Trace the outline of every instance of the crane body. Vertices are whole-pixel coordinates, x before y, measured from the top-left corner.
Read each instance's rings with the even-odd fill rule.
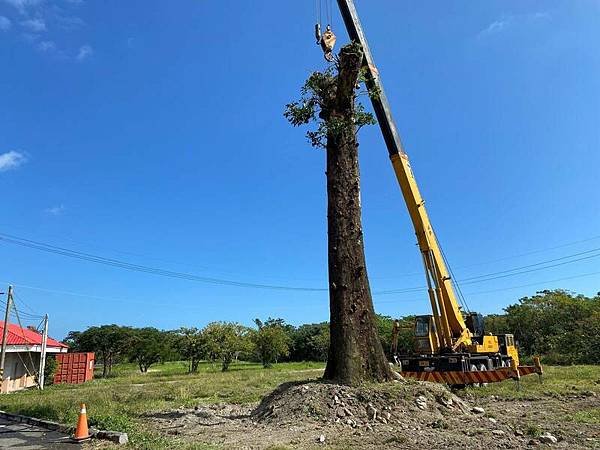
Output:
[[[405,376],[426,380],[461,385],[499,381],[509,378],[517,379],[522,375],[533,373],[542,374],[542,369],[537,358],[534,366],[519,366],[519,357],[512,334],[497,335],[485,334],[482,315],[470,312],[465,316],[461,310],[448,267],[428,215],[407,155],[404,149],[377,69],[357,13],[353,0],[336,0],[350,38],[361,45],[364,53],[364,64],[366,71],[366,83],[369,91],[377,94],[370,96],[375,114],[383,135],[391,162],[416,234],[418,246],[422,257],[432,315],[417,317],[415,321],[413,353],[399,356],[395,351],[399,322],[395,322],[393,345],[394,358],[401,366],[401,373]]]

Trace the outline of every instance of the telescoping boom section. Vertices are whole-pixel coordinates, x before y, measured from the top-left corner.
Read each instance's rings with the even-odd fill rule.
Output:
[[[349,37],[363,47],[367,88],[377,94],[371,95],[372,105],[382,132],[395,174],[413,225],[423,262],[432,314],[428,316],[418,316],[415,321],[413,351],[405,355],[395,354],[393,359],[401,366],[401,373],[405,376],[427,381],[442,382],[454,385],[463,385],[501,381],[510,378],[518,380],[520,376],[532,373],[542,374],[542,368],[537,357],[533,366],[519,366],[519,357],[512,334],[496,335],[485,333],[483,319],[480,314],[469,312],[465,314],[460,309],[453,283],[443,254],[430,221],[407,155],[403,148],[379,74],[377,70],[353,0],[337,0]],[[394,329],[394,337],[397,341],[398,330]],[[393,347],[395,353],[396,342]]]

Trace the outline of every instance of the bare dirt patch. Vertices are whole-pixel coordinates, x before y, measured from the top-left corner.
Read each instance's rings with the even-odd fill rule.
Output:
[[[370,449],[393,448],[522,448],[527,446],[548,445],[566,448],[591,448],[600,446],[600,431],[598,425],[569,421],[573,413],[582,409],[600,407],[600,399],[595,395],[535,400],[502,401],[495,398],[479,399],[459,398],[441,385],[415,382],[393,383],[353,388],[317,381],[298,383],[284,383],[257,404],[243,406],[227,404],[199,405],[195,408],[148,414],[146,418],[162,433],[174,437],[179,441],[212,444],[226,448],[255,449],[280,448],[359,448]],[[542,437],[549,432],[557,442]]]

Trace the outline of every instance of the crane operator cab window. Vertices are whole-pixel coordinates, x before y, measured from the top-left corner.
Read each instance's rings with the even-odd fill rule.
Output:
[[[415,327],[415,337],[428,337],[429,335],[429,317],[425,316],[423,317],[418,317],[416,318]]]
[[[415,318],[414,339],[414,351],[419,354],[430,354],[436,350],[439,345],[436,338],[436,330],[432,315],[427,315],[425,316],[418,316]]]

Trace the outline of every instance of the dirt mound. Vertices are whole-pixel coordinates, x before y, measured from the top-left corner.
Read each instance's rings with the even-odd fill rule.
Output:
[[[557,442],[549,445],[565,448],[588,448],[600,441],[600,435],[596,425],[565,421],[566,417],[581,410],[592,410],[599,407],[599,397],[589,397],[574,403],[563,399],[549,398],[542,400],[502,400],[492,397],[486,399],[466,398],[461,400],[441,385],[409,381],[402,383],[390,383],[352,388],[315,380],[311,382],[282,384],[258,405],[212,404],[199,404],[195,407],[146,414],[144,418],[153,429],[173,439],[173,448],[202,444],[213,445],[224,448],[253,449],[291,448],[305,450],[319,448],[358,448],[368,450],[407,448],[431,448],[518,449],[540,444],[548,433],[556,437]]]
[[[389,423],[406,424],[416,420],[421,424],[430,420],[439,420],[448,413],[457,414],[469,414],[470,408],[443,386],[431,383],[393,383],[350,387],[319,381],[305,383],[284,383],[262,400],[258,407],[250,415],[256,422],[280,425],[310,420],[326,423],[342,424],[354,428],[364,427],[368,429]]]

